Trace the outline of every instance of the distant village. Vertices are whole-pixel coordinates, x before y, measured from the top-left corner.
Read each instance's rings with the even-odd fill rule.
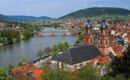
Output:
[[[45,68],[43,68],[43,64],[45,65],[46,64],[44,67],[46,67],[50,70],[60,69],[65,71],[69,71],[71,73],[76,72],[86,65],[92,65],[90,66],[95,67],[98,69],[100,76],[104,76],[106,73],[106,69],[105,71],[106,65],[107,64],[111,64],[115,57],[119,58],[123,56],[123,51],[124,53],[127,49],[130,43],[130,22],[129,20],[125,20],[107,19],[89,19],[84,18],[80,19],[73,19],[59,20],[47,22],[40,22],[35,24],[41,24],[56,23],[62,26],[63,26],[63,28],[67,29],[72,32],[72,34],[80,35],[78,41],[76,41],[72,48],[71,46],[68,50],[62,51],[59,50],[57,55],[53,56],[53,57],[50,55],[49,54],[45,55],[41,58],[33,61],[33,63],[29,64],[25,64],[22,66],[11,69],[8,74],[9,75],[14,76],[12,77],[16,80],[27,80],[27,76],[28,77],[32,80],[41,80],[43,79],[39,76],[42,74],[45,74],[44,70]],[[12,29],[21,31],[25,28],[20,26],[14,27],[5,27],[6,24],[2,23],[0,23],[0,29],[1,31],[4,30]],[[82,37],[82,39],[80,39],[81,35]]]

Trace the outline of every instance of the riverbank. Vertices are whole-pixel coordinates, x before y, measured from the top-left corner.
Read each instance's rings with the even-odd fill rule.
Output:
[[[21,31],[17,30],[13,30],[9,29],[11,30],[1,30],[0,33],[0,47],[11,45],[19,42],[22,40],[26,40],[30,38],[30,36],[31,38],[33,34],[32,33],[30,30],[25,29]]]
[[[73,45],[77,40],[77,36],[54,36],[56,37],[47,36],[41,37],[37,35],[33,35],[35,36],[33,37],[28,40],[23,40],[18,43],[11,45],[3,47],[0,48],[0,66],[2,67],[6,67],[11,64],[13,65],[17,65],[21,59],[21,58],[25,58],[27,62],[28,61],[30,60],[32,61],[37,58],[36,54],[38,50],[43,49],[49,46],[49,47],[53,47],[52,46],[61,42],[68,42],[69,45]]]

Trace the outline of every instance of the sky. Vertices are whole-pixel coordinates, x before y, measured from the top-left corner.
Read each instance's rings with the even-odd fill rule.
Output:
[[[9,15],[19,15],[34,16],[38,16],[36,17],[43,16],[48,16],[53,18],[57,18],[65,15],[78,10],[83,9],[94,7],[118,7],[128,9],[130,10],[130,0],[1,0],[0,3],[0,14]]]

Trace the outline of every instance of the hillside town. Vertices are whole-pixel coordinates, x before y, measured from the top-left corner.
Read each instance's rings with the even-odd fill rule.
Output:
[[[116,58],[120,58],[124,56],[124,52],[126,52],[128,47],[130,43],[130,21],[128,20],[120,20],[102,19],[81,19],[77,20],[68,20],[70,21],[58,20],[51,23],[53,23],[55,22],[61,25],[66,29],[67,29],[74,32],[72,33],[75,34],[79,35],[78,41],[73,45],[71,46],[66,50],[57,50],[57,54],[53,56],[51,55],[54,53],[45,54],[39,59],[32,61],[32,63],[23,63],[23,65],[18,67],[11,68],[8,74],[8,76],[12,76],[14,80],[43,80],[41,76],[41,74],[46,74],[46,70],[55,70],[59,69],[62,71],[66,71],[70,73],[79,73],[77,72],[85,66],[88,65],[97,69],[100,77],[105,76],[107,73],[107,69],[106,71],[107,65],[111,65]],[[0,30],[7,30],[7,28],[3,26],[5,25],[3,24],[0,25]],[[23,27],[17,27],[12,29],[19,30],[21,30],[20,31],[24,29]],[[43,23],[41,22],[40,22],[41,24]]]
[[[130,0],[1,0],[0,5],[0,80],[130,80]]]

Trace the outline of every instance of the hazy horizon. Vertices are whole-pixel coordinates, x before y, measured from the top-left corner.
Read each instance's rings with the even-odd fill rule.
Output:
[[[5,1],[1,1],[0,6],[0,14],[8,15],[12,16],[16,15],[25,16],[36,16],[34,17],[46,16],[54,18],[58,18],[65,15],[78,10],[83,9],[94,7],[111,7],[122,8],[129,9],[130,11],[130,4],[129,6],[130,0],[124,0],[126,1],[122,0],[74,0],[76,1],[68,0],[57,0],[53,1],[43,0],[20,0],[22,1],[14,0],[3,0]]]

